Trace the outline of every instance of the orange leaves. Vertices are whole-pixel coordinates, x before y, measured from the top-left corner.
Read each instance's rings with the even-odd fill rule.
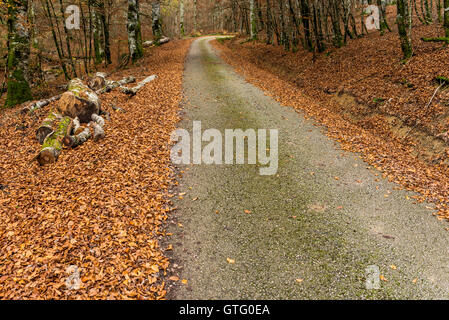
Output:
[[[449,219],[449,166],[447,145],[438,140],[437,135],[448,131],[448,121],[440,121],[447,112],[440,102],[435,101],[428,108],[424,108],[435,90],[433,80],[436,72],[447,69],[446,63],[448,52],[432,52],[432,58],[422,56],[408,63],[406,67],[398,69],[394,59],[385,59],[385,56],[393,56],[397,40],[388,38],[382,45],[383,54],[379,54],[379,42],[373,41],[354,43],[353,47],[335,51],[332,59],[322,59],[318,57],[317,63],[310,63],[312,55],[301,50],[296,53],[286,52],[283,48],[256,43],[249,45],[243,45],[230,41],[223,45],[215,41],[211,43],[220,48],[222,58],[244,75],[247,80],[263,90],[282,104],[296,109],[307,118],[311,118],[327,128],[326,134],[338,142],[342,150],[360,153],[360,158],[380,171],[385,179],[396,183],[408,190],[421,193],[422,197],[417,202],[426,201],[435,203],[440,218]],[[437,94],[440,101],[449,101],[449,93],[442,91]],[[415,129],[404,140],[404,134],[416,125]],[[423,27],[413,31],[417,33],[422,32]],[[371,57],[366,60],[366,53]],[[365,54],[359,55],[362,50]]]
[[[142,65],[149,66],[151,72],[159,75],[158,82],[150,83],[131,99],[116,91],[102,95],[102,105],[111,115],[105,139],[97,143],[88,142],[74,150],[64,150],[57,163],[41,168],[30,162],[37,147],[34,132],[52,106],[37,110],[34,115],[16,116],[17,109],[1,110],[0,123],[0,238],[6,241],[0,248],[0,296],[4,299],[164,299],[166,292],[163,276],[169,265],[165,249],[172,250],[170,245],[161,246],[159,240],[163,233],[163,224],[171,206],[165,191],[172,182],[169,150],[166,146],[170,139],[170,134],[179,119],[177,109],[181,98],[183,63],[190,41],[177,41],[151,50],[151,56],[147,57]],[[120,74],[111,74],[114,80],[132,74],[139,80],[149,72],[143,68],[134,66]],[[76,284],[77,274],[68,274],[65,270],[72,265],[78,266],[80,289],[69,289],[65,283],[70,275]],[[25,122],[26,130],[18,131],[4,123]],[[115,113],[110,107],[111,103],[126,109],[127,113]]]

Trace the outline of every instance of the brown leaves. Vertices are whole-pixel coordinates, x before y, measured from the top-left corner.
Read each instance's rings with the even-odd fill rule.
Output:
[[[415,46],[419,53],[405,67],[390,57],[400,56],[397,38],[391,34],[382,39],[382,45],[377,41],[353,40],[349,45],[332,52],[332,58],[320,54],[316,63],[311,63],[312,54],[302,51],[294,53],[284,51],[282,47],[270,46],[261,43],[241,44],[231,41],[224,45],[212,42],[221,49],[221,56],[248,80],[284,105],[300,110],[308,118],[313,118],[327,128],[326,135],[339,142],[342,150],[360,153],[363,160],[383,173],[384,178],[396,183],[408,190],[417,192],[422,195],[418,202],[426,201],[435,203],[439,216],[449,220],[449,148],[438,141],[437,135],[448,130],[449,122],[440,119],[449,119],[449,112],[441,106],[441,101],[449,104],[449,94],[443,90],[429,107],[424,109],[435,89],[434,76],[446,70],[447,51],[428,49],[435,45],[420,42]],[[400,132],[419,123],[414,132],[422,132],[403,139]],[[431,34],[436,31],[424,26],[414,29],[414,34]],[[413,90],[403,84],[404,79],[413,82]],[[384,53],[379,55],[379,45]]]
[[[113,115],[106,128],[106,138],[97,143],[87,143],[75,149],[64,150],[57,163],[42,168],[31,162],[37,148],[34,132],[51,107],[46,107],[32,115],[16,115],[17,109],[2,110],[0,117],[0,261],[0,299],[163,299],[166,293],[162,277],[170,262],[164,254],[159,242],[164,233],[163,227],[170,205],[166,192],[171,182],[169,150],[167,146],[171,132],[178,120],[177,110],[180,101],[184,58],[190,41],[173,41],[159,48],[151,48],[151,55],[141,62],[159,76],[158,80],[150,83],[131,99],[116,91],[102,95],[104,108]],[[78,290],[67,288],[66,281],[71,275],[75,284],[78,274],[66,274],[66,268],[72,265],[78,266],[80,285]],[[149,72],[137,66],[112,76],[120,78],[131,73],[139,80]],[[28,127],[23,131],[18,131],[7,123],[15,124],[22,120]],[[128,113],[112,113],[111,102],[126,109]]]

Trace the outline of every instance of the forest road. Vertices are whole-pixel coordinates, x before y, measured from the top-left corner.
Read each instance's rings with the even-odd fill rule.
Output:
[[[172,237],[173,251],[168,251],[173,264],[181,266],[179,277],[189,282],[177,282],[167,295],[168,299],[374,299],[449,298],[449,232],[444,229],[448,224],[437,220],[428,204],[412,204],[412,192],[394,190],[397,185],[390,183],[353,153],[342,151],[337,144],[322,133],[325,128],[318,126],[291,108],[282,106],[233,71],[232,67],[224,63],[209,43],[213,36],[196,40],[192,45],[186,63],[184,82],[184,99],[180,127],[192,132],[193,121],[201,121],[202,130],[214,128],[223,133],[225,129],[279,129],[279,167],[275,175],[259,175],[259,165],[248,164],[220,165],[180,165],[179,169],[184,171],[178,191],[187,193],[182,198],[176,197],[175,203],[178,208],[173,214],[177,223],[169,226]]]

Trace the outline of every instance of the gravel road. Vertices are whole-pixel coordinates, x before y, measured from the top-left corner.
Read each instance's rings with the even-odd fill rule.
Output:
[[[203,129],[214,128],[221,130],[238,128],[279,129],[279,167],[276,175],[261,176],[257,165],[183,165],[179,168],[184,172],[178,191],[187,193],[175,202],[179,209],[175,213],[178,224],[171,226],[173,249],[172,260],[182,267],[179,278],[188,280],[187,284],[178,283],[169,293],[169,298],[182,299],[412,299],[420,298],[443,299],[449,298],[449,232],[444,229],[449,226],[432,216],[433,210],[428,204],[413,204],[410,192],[397,190],[395,185],[382,178],[375,169],[362,162],[357,154],[341,151],[337,144],[323,134],[324,129],[290,108],[281,106],[257,88],[245,81],[220,59],[209,43],[212,37],[197,39],[192,45],[186,64],[184,80],[184,103],[180,127],[192,131],[192,121],[201,121]],[[380,278],[380,289],[366,289],[366,278]],[[365,271],[370,266],[379,269],[380,274]]]

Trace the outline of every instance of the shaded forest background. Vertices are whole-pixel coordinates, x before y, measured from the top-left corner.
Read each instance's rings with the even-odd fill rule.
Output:
[[[411,40],[412,26],[434,24],[436,32],[423,40],[427,41],[448,43],[449,29],[449,13],[443,9],[449,6],[449,0],[372,0],[222,0],[218,1],[204,0],[164,0],[160,1],[142,0],[52,0],[1,0],[0,5],[0,80],[1,101],[4,105],[8,73],[13,75],[13,70],[7,70],[8,51],[14,51],[10,45],[14,33],[12,20],[17,20],[27,31],[27,47],[30,51],[30,60],[26,62],[26,77],[33,90],[33,98],[47,97],[55,87],[48,84],[65,76],[64,80],[85,75],[100,68],[122,67],[129,63],[132,23],[138,26],[136,41],[139,47],[147,40],[164,37],[179,38],[204,34],[230,32],[249,36],[249,40],[258,39],[267,43],[283,46],[287,50],[296,51],[301,48],[313,52],[323,52],[331,48],[343,47],[349,39],[355,39],[371,33],[382,34],[393,31],[399,34],[397,45],[402,47],[406,59],[411,57],[413,50]],[[72,4],[80,8],[80,29],[67,29],[65,23],[69,15],[65,10]],[[8,106],[30,99],[25,93],[21,99],[14,99]],[[131,53],[133,62],[142,56],[142,49],[138,47],[137,54]],[[371,19],[372,29],[367,29],[367,19]],[[373,4],[378,8],[378,13],[371,10]],[[24,18],[20,18],[20,10],[25,10]],[[373,23],[376,15],[379,22]]]

